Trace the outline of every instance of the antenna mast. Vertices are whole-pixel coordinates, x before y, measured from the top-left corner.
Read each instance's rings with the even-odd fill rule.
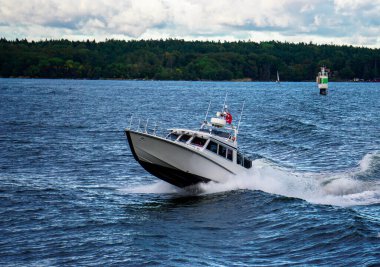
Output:
[[[241,112],[238,124],[237,131],[239,130],[240,123],[241,121],[244,108],[245,104],[245,100],[244,100]]]
[[[226,93],[223,106],[222,109],[222,113],[224,111],[227,97],[227,91]]]
[[[211,100],[210,100],[207,111],[205,117],[204,122],[208,121],[207,120],[208,113],[210,108],[211,102]]]

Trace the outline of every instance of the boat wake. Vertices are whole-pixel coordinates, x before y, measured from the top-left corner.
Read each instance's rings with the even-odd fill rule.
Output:
[[[181,189],[161,181],[154,184],[123,189],[124,192],[131,193],[167,193],[182,194],[186,195],[191,194],[205,195],[235,190],[260,190],[268,193],[273,194],[302,199],[311,203],[341,206],[348,206],[363,205],[380,204],[380,152],[374,152],[366,154],[361,160],[356,168],[344,171],[319,173],[311,172],[297,172],[290,169],[280,167],[269,161],[264,159],[260,159],[253,161],[253,166],[248,171],[237,176],[233,176],[225,183],[216,183],[212,182],[205,184],[199,184],[197,189],[188,191]]]

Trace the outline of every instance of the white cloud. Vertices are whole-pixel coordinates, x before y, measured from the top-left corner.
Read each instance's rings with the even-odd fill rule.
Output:
[[[17,38],[39,39],[44,38],[65,38],[76,39],[85,38],[100,40],[107,38],[129,39],[134,38],[180,38],[189,39],[228,40],[249,39],[257,41],[273,39],[277,40],[295,42],[296,41],[361,45],[380,47],[380,15],[380,0],[276,0],[123,0],[49,0],[0,0],[0,36],[12,39]]]

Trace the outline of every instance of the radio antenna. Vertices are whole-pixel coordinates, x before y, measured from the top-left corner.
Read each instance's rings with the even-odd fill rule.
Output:
[[[227,97],[227,91],[226,93],[223,106],[222,109],[222,113],[224,111]]]
[[[242,117],[245,104],[245,100],[244,100],[241,112],[238,124],[237,130],[239,130],[239,128]]]
[[[208,113],[210,108],[211,102],[211,100],[210,100],[207,111],[205,117],[204,122],[208,121],[207,120]]]

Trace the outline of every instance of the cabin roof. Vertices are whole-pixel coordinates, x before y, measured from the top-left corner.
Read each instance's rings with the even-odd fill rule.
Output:
[[[179,134],[187,134],[208,139],[212,138],[213,139],[221,143],[223,143],[231,147],[236,148],[237,148],[237,144],[229,137],[233,136],[226,132],[214,129],[212,129],[211,134],[209,129],[192,130],[186,129],[176,128],[172,128],[168,130],[170,131]]]

